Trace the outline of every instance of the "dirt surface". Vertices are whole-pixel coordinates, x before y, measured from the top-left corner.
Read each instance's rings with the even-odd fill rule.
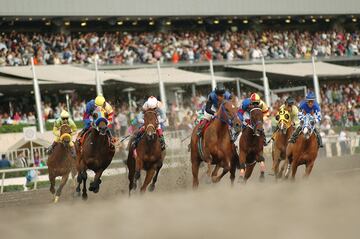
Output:
[[[296,182],[274,182],[274,177],[267,175],[264,183],[258,181],[259,172],[257,167],[252,177],[246,185],[238,183],[231,188],[228,174],[218,185],[208,184],[204,174],[197,191],[191,190],[192,177],[189,159],[185,159],[179,168],[166,169],[161,172],[155,192],[142,195],[135,193],[130,199],[127,193],[128,183],[126,174],[103,178],[99,194],[89,193],[89,198],[86,202],[73,195],[70,183],[66,185],[59,203],[55,205],[51,203],[52,197],[47,189],[29,192],[19,192],[0,194],[0,224],[1,238],[50,238],[79,237],[86,238],[112,237],[133,238],[217,238],[244,237],[256,238],[260,237],[275,238],[359,238],[360,196],[360,158],[358,155],[331,159],[321,158],[317,160],[312,174],[308,180],[301,179],[304,168],[299,169]]]

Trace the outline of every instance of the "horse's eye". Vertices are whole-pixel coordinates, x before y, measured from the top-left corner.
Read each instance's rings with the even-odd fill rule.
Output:
[[[287,119],[289,119],[289,115],[287,114],[285,114],[285,119],[289,120]]]
[[[280,118],[280,116],[278,115],[276,115],[275,119],[278,121]]]

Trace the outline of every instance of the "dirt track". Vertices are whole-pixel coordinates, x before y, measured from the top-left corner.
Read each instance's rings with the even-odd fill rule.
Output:
[[[215,238],[245,237],[290,238],[358,238],[358,229],[360,213],[360,163],[359,156],[330,159],[318,159],[309,180],[302,180],[303,168],[298,171],[297,182],[293,183],[286,182],[274,183],[274,178],[267,175],[265,183],[258,182],[258,169],[247,185],[237,184],[231,189],[228,175],[217,185],[207,185],[203,179],[197,192],[190,191],[192,178],[189,165],[184,163],[184,167],[162,170],[155,192],[143,196],[137,195],[127,198],[127,180],[126,175],[104,178],[99,194],[95,195],[90,191],[88,201],[84,202],[79,198],[73,198],[69,185],[67,185],[60,203],[56,205],[50,204],[51,198],[48,188],[32,192],[8,193],[0,196],[0,224],[1,238],[28,238],[30,229],[32,238],[49,238],[50,233],[56,238],[80,236],[84,238],[97,238],[102,236],[129,238]]]

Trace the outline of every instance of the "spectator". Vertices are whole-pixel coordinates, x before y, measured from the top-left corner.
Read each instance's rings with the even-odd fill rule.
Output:
[[[10,161],[7,159],[5,154],[2,154],[2,157],[0,161],[0,168],[10,168],[11,166]]]
[[[23,184],[24,190],[24,191],[28,191],[29,184],[33,182],[37,179],[39,172],[34,169],[32,169],[28,171],[25,177],[26,180],[24,186]],[[32,163],[31,162],[30,167],[34,167],[34,164]]]
[[[19,151],[21,152],[19,153],[17,159],[16,157],[15,165],[16,167],[20,167],[23,168],[28,167],[28,163],[24,155],[24,152],[23,151]]]

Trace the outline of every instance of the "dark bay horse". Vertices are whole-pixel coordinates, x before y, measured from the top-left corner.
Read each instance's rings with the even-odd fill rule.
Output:
[[[191,138],[191,157],[193,180],[193,188],[197,188],[199,184],[198,176],[200,163],[203,161],[208,164],[208,177],[211,173],[211,178],[214,183],[219,182],[224,175],[229,171],[232,184],[235,178],[235,173],[237,162],[237,157],[234,143],[231,141],[230,128],[234,128],[235,131],[239,132],[241,128],[241,122],[237,115],[237,107],[231,102],[225,101],[220,103],[220,106],[214,118],[201,137],[197,135],[199,124],[194,129]],[[221,175],[216,175],[221,166],[223,169]],[[216,165],[212,173],[211,172],[211,163]]]
[[[80,190],[81,183],[83,183],[82,196],[83,199],[87,199],[86,182],[87,178],[87,174],[86,170],[88,169],[93,170],[95,174],[94,181],[90,183],[89,190],[95,193],[99,192],[101,181],[101,177],[104,170],[108,167],[111,162],[115,152],[115,149],[113,148],[109,138],[106,133],[108,129],[108,122],[104,116],[100,111],[96,111],[93,116],[94,120],[94,126],[90,128],[82,145],[80,146],[78,142],[76,142],[76,147],[77,155],[76,166],[78,173],[77,181],[78,183],[76,190],[79,194]]]
[[[288,146],[288,141],[292,134],[294,130],[294,128],[292,125],[292,120],[291,120],[289,112],[287,110],[281,109],[277,114],[276,116],[278,131],[274,133],[273,139],[274,139],[272,146],[272,154],[273,164],[272,168],[276,179],[281,178],[285,167],[286,150],[287,144]],[[280,162],[283,161],[283,163],[280,172],[279,170]]]
[[[60,128],[60,141],[55,146],[53,152],[49,155],[47,163],[48,167],[50,186],[50,191],[54,196],[54,203],[58,202],[60,196],[63,188],[67,181],[71,171],[73,180],[75,180],[76,173],[75,164],[75,159],[72,155],[70,145],[71,139],[71,135],[72,131],[70,126],[64,123]],[[55,194],[55,180],[57,176],[61,176],[61,183]]]
[[[140,190],[143,194],[152,179],[152,182],[149,188],[149,191],[153,191],[155,188],[155,184],[157,180],[159,172],[162,166],[165,155],[165,151],[162,151],[160,143],[159,138],[156,131],[159,125],[157,113],[155,110],[150,109],[144,112],[144,122],[145,132],[138,144],[136,150],[132,144],[133,139],[130,140],[129,145],[129,151],[128,155],[127,164],[129,171],[128,177],[129,181],[129,196],[132,189],[136,189],[137,185],[137,181],[140,177],[141,170],[146,170],[146,175],[143,184]]]
[[[261,109],[262,108],[254,107],[250,110],[250,123],[244,128],[240,137],[239,144],[239,157],[240,165],[245,166],[244,181],[246,182],[250,177],[254,168],[256,163],[261,161],[261,153],[263,150],[264,144],[263,113]]]
[[[302,129],[301,133],[297,139],[295,144],[289,143],[287,147],[286,154],[286,158],[288,165],[287,169],[285,173],[285,177],[287,178],[290,172],[291,167],[292,179],[293,181],[296,175],[297,167],[303,164],[306,166],[304,177],[308,177],[310,174],[314,165],[314,163],[317,157],[319,147],[317,141],[316,136],[314,132],[315,126],[315,120],[314,116],[310,114],[306,114],[303,118],[301,124]]]

